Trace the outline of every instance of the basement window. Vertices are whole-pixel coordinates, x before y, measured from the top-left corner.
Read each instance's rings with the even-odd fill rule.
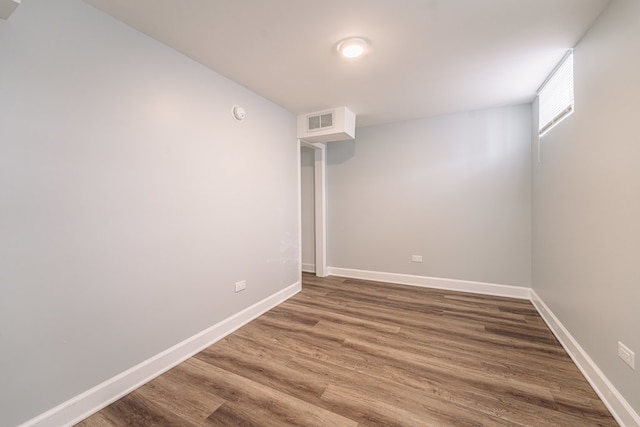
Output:
[[[542,136],[574,112],[574,89],[573,66],[573,51],[571,49],[547,79],[541,88],[538,93],[539,103],[539,136]]]

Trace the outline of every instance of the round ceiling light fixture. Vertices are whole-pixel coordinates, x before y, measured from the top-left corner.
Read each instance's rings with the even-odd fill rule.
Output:
[[[337,49],[340,54],[345,58],[351,59],[360,57],[366,53],[368,45],[364,39],[360,38],[349,38],[343,40],[338,44]]]

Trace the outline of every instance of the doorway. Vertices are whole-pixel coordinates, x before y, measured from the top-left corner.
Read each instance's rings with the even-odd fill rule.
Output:
[[[301,230],[300,234],[301,262],[302,271],[313,272],[319,277],[327,277],[326,248],[326,145],[322,143],[308,143],[299,139],[300,160],[299,164],[300,170],[300,216]]]

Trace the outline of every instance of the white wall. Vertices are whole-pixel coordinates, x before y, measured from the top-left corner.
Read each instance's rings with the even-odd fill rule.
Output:
[[[640,414],[640,361],[634,372],[617,357],[617,341],[621,340],[640,356],[640,139],[638,135],[640,88],[640,2],[636,0],[614,0],[576,47],[574,57],[576,112],[543,138],[543,160],[541,164],[534,162],[533,219],[534,240],[533,253],[533,288],[636,411]]]
[[[297,158],[294,115],[78,0],[32,0],[23,3],[8,21],[0,21],[0,425],[10,426],[29,419],[298,281],[299,263]],[[244,106],[248,117],[240,124],[229,114],[234,103]],[[233,283],[246,278],[247,290],[234,295]]]
[[[302,267],[303,271],[315,272],[315,209],[314,168],[314,150],[306,147],[301,147],[301,224],[302,246]]]
[[[358,129],[355,141],[328,143],[328,224],[329,266],[334,267],[377,271],[520,286],[531,286],[531,233],[530,174],[531,112],[529,104],[397,123]],[[423,255],[423,263],[411,263],[411,254]]]

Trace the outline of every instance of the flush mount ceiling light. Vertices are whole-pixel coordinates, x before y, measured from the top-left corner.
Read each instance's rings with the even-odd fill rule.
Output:
[[[343,40],[338,44],[337,49],[340,54],[345,58],[351,59],[360,57],[366,53],[368,45],[364,39],[358,38],[349,38]]]

